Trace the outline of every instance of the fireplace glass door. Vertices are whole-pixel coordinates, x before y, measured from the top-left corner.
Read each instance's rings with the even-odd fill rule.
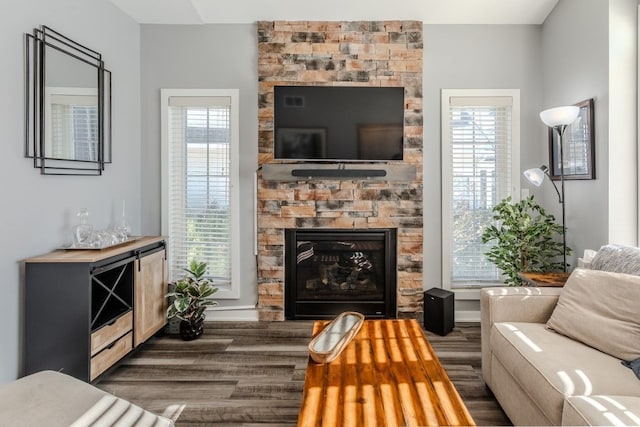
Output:
[[[396,272],[395,249],[395,229],[373,230],[299,230],[286,230],[285,315],[289,319],[304,318],[328,318],[345,311],[358,311],[370,317],[395,317],[395,278]]]

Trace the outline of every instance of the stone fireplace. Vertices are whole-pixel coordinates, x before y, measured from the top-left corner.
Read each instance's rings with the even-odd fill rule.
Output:
[[[400,317],[417,317],[422,310],[423,267],[422,174],[423,139],[422,112],[422,23],[417,21],[299,22],[279,21],[258,22],[259,130],[259,167],[257,189],[258,232],[257,239],[259,320],[285,320],[285,229],[381,230],[392,229],[397,236],[396,251],[396,289],[394,314]],[[286,180],[264,176],[262,165],[278,165],[273,153],[273,88],[279,85],[403,86],[405,96],[403,160],[386,162],[389,169],[411,166],[415,173],[399,178],[304,178]]]

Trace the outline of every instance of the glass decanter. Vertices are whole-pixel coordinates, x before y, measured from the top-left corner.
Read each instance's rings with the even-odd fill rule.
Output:
[[[79,224],[75,227],[74,232],[74,238],[76,246],[88,246],[90,242],[93,230],[93,226],[88,223],[89,214],[87,208],[83,208],[78,211],[77,216],[79,220]]]
[[[128,237],[131,233],[131,229],[127,221],[125,211],[125,202],[123,199],[122,206],[122,211],[121,216],[115,223],[114,228],[114,232],[121,243],[122,242],[127,241]]]

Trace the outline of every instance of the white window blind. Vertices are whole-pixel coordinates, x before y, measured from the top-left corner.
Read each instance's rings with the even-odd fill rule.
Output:
[[[51,158],[72,159],[86,161],[98,161],[98,131],[97,106],[68,105],[60,104],[51,104],[52,124],[52,148]]]
[[[231,114],[232,110],[231,97],[221,96],[208,97],[176,96],[168,98],[168,152],[167,203],[169,246],[169,269],[170,280],[176,280],[184,275],[183,269],[194,259],[208,263],[208,277],[218,286],[230,286],[232,277],[231,200],[231,140],[232,130]]]
[[[46,111],[45,124],[45,151],[48,157],[60,159],[71,159],[83,161],[98,161],[97,93],[94,89],[82,88],[47,87],[45,91],[45,107]]]
[[[447,110],[443,112],[443,128],[446,124],[447,140],[443,141],[443,188],[445,196],[443,203],[443,216],[448,227],[443,227],[443,265],[447,267],[443,272],[450,288],[480,286],[501,281],[500,272],[484,255],[491,244],[483,244],[481,238],[484,227],[492,221],[492,208],[504,198],[514,194],[514,180],[518,179],[519,167],[514,169],[514,147],[514,98],[510,96],[447,96]]]

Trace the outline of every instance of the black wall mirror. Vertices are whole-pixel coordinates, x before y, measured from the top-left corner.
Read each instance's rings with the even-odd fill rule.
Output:
[[[40,169],[42,174],[85,175],[101,175],[106,163],[111,163],[111,73],[105,69],[101,54],[86,47],[45,26],[41,26],[30,34],[25,34],[25,156],[34,160],[34,167]]]

